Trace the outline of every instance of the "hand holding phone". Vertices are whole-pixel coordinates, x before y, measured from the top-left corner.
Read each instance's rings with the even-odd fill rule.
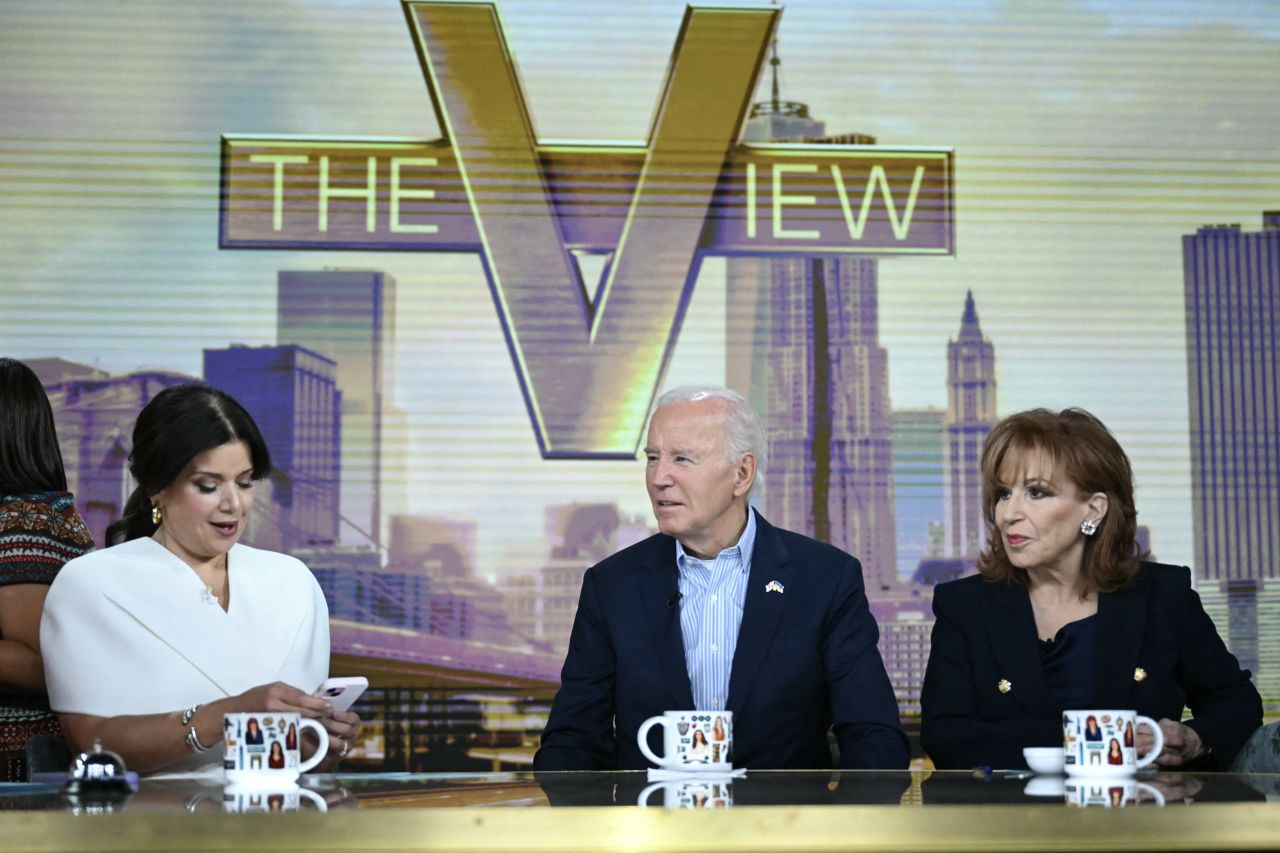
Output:
[[[362,676],[337,677],[326,679],[311,695],[329,702],[335,711],[347,711],[356,700],[368,688],[368,679]]]

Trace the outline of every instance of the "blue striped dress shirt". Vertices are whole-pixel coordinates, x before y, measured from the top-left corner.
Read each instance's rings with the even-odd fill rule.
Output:
[[[696,710],[724,710],[727,699],[731,669],[743,613],[756,529],[755,512],[749,508],[747,525],[737,544],[720,552],[712,562],[703,561],[688,554],[677,540],[676,547],[681,626],[687,667]]]

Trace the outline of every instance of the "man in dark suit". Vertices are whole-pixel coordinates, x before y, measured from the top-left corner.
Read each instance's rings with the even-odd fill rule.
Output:
[[[836,548],[775,527],[749,507],[748,496],[763,460],[764,434],[757,414],[738,393],[719,387],[674,389],[659,400],[648,431],[646,485],[661,532],[602,561],[585,574],[562,679],[534,764],[536,770],[642,769],[648,766],[637,747],[637,731],[643,720],[670,710],[730,711],[733,715],[733,764],[750,768],[827,768],[833,763],[826,733],[834,728],[842,768],[904,768],[909,760],[907,741],[899,723],[897,704],[876,645],[879,631],[869,611],[858,561]],[[661,753],[657,726],[649,745]]]

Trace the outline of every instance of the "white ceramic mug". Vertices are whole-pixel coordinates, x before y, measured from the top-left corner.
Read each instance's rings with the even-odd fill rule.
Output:
[[[1071,776],[1130,776],[1138,769],[1152,764],[1161,752],[1164,742],[1163,734],[1157,722],[1132,710],[1100,710],[1090,709],[1063,712],[1063,733],[1064,771]],[[1136,749],[1136,730],[1144,724],[1153,731],[1154,745],[1145,756],[1138,757]]]
[[[701,775],[694,778],[656,782],[648,786],[642,791],[637,800],[637,805],[643,807],[649,806],[653,793],[659,789],[663,790],[663,805],[667,808],[679,808],[702,809],[731,807],[733,803],[731,777],[721,776]]]
[[[1079,807],[1101,807],[1114,808],[1137,805],[1142,794],[1146,794],[1158,806],[1165,806],[1165,798],[1159,790],[1151,785],[1137,781],[1131,778],[1093,778],[1082,777],[1066,780],[1064,788],[1064,800],[1067,804]]]
[[[224,714],[224,765],[227,779],[234,784],[283,788],[293,783],[301,773],[308,771],[319,763],[327,752],[329,740],[326,730],[319,722],[292,712],[257,711]],[[314,731],[319,740],[319,747],[311,758],[303,762],[300,747],[302,732],[307,729]]]
[[[309,800],[316,811],[327,812],[327,805],[324,798],[316,792],[294,785],[288,787],[274,788],[269,786],[245,785],[227,785],[223,794],[224,810],[229,813],[276,812],[299,811],[303,800]]]
[[[637,736],[639,749],[645,757],[659,767],[676,770],[724,772],[732,768],[731,758],[732,744],[732,714],[725,711],[668,711],[662,715],[649,718],[639,728]],[[658,724],[664,728],[664,755],[660,756],[654,753],[647,743],[648,732]]]

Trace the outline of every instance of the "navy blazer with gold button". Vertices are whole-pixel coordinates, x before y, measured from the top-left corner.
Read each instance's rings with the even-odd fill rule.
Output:
[[[936,618],[922,696],[922,744],[937,768],[1026,767],[1021,750],[1027,746],[1056,746],[1062,743],[1061,707],[1051,694],[1042,665],[1034,618],[1027,589],[1018,583],[991,583],[976,575],[936,586],[933,605]],[[1144,562],[1132,582],[1122,590],[1098,595],[1094,693],[1090,708],[1131,709],[1154,719],[1181,720],[1185,705],[1195,717],[1187,722],[1211,750],[1207,766],[1225,769],[1262,720],[1262,702],[1247,673],[1225,646],[1191,586],[1188,568]]]

